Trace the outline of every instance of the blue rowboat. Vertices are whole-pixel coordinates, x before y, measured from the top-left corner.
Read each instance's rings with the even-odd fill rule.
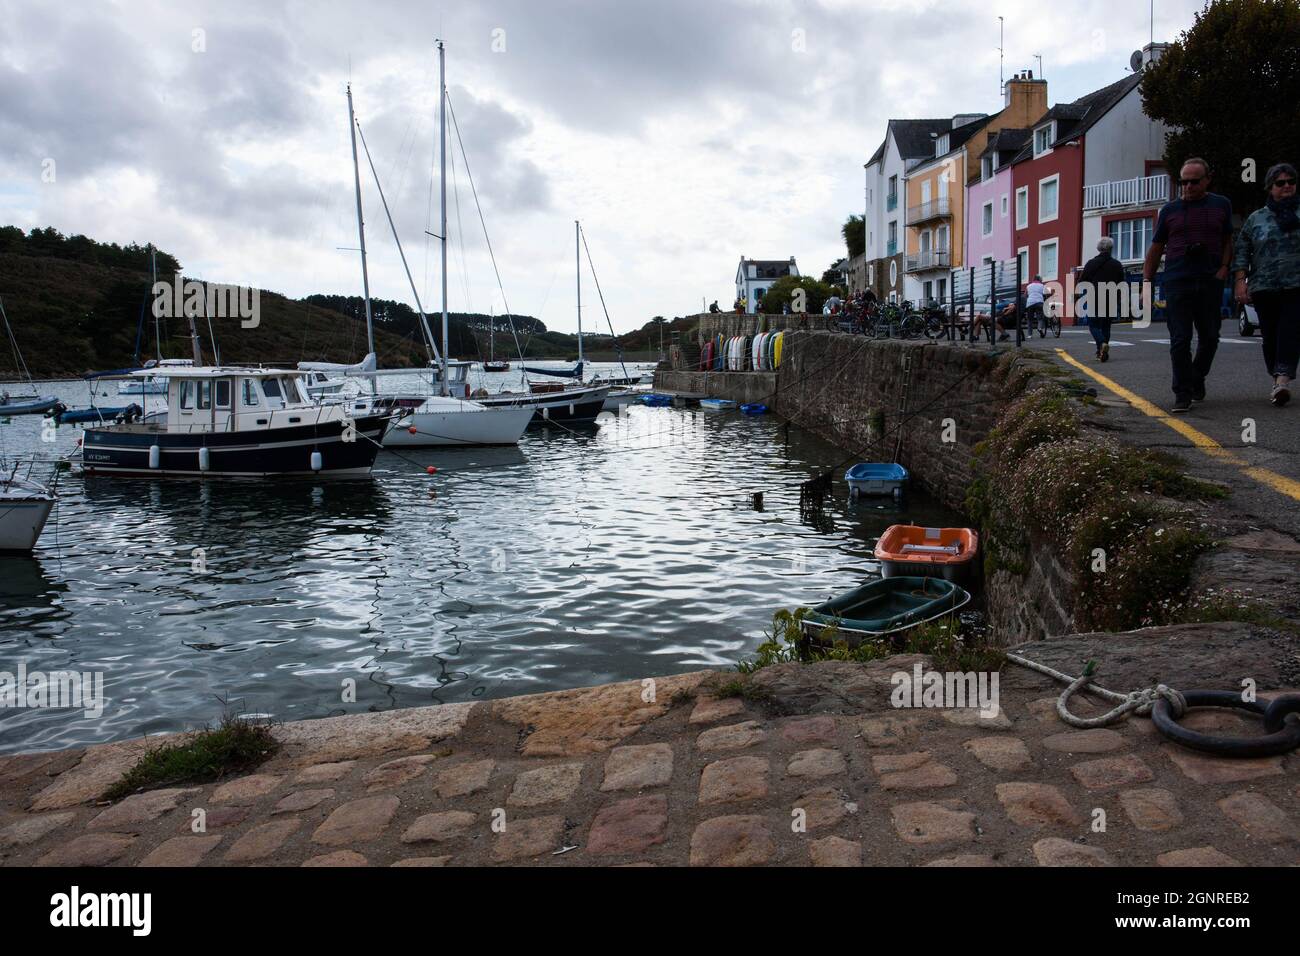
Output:
[[[854,590],[817,606],[803,618],[803,633],[815,643],[844,640],[852,647],[868,639],[894,634],[953,613],[969,602],[970,594],[958,585],[942,578],[924,577],[893,577],[873,580]],[[839,626],[837,632],[822,639],[825,629],[833,625]]]
[[[98,423],[102,422],[111,423],[121,418],[126,419],[138,419],[143,413],[138,403],[123,407],[93,407],[81,409],[72,409],[61,411],[53,416],[57,424],[77,424],[93,422]]]
[[[673,401],[672,396],[657,394],[647,394],[640,399],[642,403],[648,406],[655,407],[664,407],[671,406]]]
[[[737,404],[733,401],[724,399],[708,398],[700,400],[700,407],[705,410],[714,411],[726,411],[734,409]]]
[[[849,485],[851,497],[870,496],[901,497],[909,477],[907,469],[896,463],[860,463],[850,468],[844,476]]]
[[[758,403],[751,403],[740,406],[740,411],[747,415],[760,416],[766,414],[768,410],[766,405]]]

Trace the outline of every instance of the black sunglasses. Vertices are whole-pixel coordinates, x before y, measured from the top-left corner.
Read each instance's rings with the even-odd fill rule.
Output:
[[[1274,179],[1273,186],[1278,187],[1295,186],[1297,181],[1294,179],[1280,179]]]
[[[1180,179],[1178,183],[1182,186],[1196,185],[1203,181],[1205,177],[1199,177],[1194,179]]]

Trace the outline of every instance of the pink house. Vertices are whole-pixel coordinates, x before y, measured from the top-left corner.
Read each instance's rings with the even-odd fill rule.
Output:
[[[1028,141],[1029,129],[1001,129],[983,155],[979,179],[967,186],[966,209],[966,250],[964,261],[968,266],[978,267],[989,262],[1009,260],[1015,258],[1013,193],[1011,161]]]

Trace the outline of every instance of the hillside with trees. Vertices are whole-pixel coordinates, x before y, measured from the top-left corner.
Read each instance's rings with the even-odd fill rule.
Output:
[[[89,371],[126,367],[155,357],[188,358],[192,353],[187,320],[181,317],[154,319],[152,311],[149,247],[98,242],[81,235],[66,237],[50,227],[25,233],[13,225],[0,227],[0,296],[31,374],[39,378],[77,377]],[[359,361],[366,353],[365,311],[362,297],[318,294],[295,301],[272,291],[260,290],[260,325],[246,330],[238,318],[211,318],[210,323],[223,363],[292,364],[303,360],[348,363]],[[418,313],[405,303],[372,298],[377,350],[385,367],[409,367],[427,362]],[[577,352],[577,335],[548,331],[544,323],[531,316],[514,316],[514,327],[529,359],[575,359]],[[449,317],[450,355],[476,361],[489,355],[491,316],[455,313]],[[619,339],[627,357],[658,350],[658,325],[652,320],[643,329]],[[495,347],[498,358],[515,359],[518,353],[508,326],[498,315]],[[610,335],[586,334],[583,345],[596,358],[614,357],[616,350]],[[155,252],[159,279],[166,280],[184,269],[176,257],[160,250]],[[16,363],[8,348],[0,348],[0,381],[17,377]],[[213,359],[208,317],[197,318],[206,361]],[[429,316],[435,340],[441,347],[440,316]]]

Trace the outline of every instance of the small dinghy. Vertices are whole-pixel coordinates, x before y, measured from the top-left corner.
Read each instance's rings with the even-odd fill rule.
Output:
[[[740,406],[740,411],[746,415],[759,416],[766,414],[769,408],[766,405],[758,403],[745,404]]]
[[[944,578],[949,581],[968,581],[971,575],[975,557],[978,551],[978,533],[972,529],[958,528],[927,528],[908,525],[893,525],[888,528],[878,541],[874,551],[875,558],[881,562],[882,572],[886,578],[919,576]]]
[[[730,400],[713,398],[701,399],[699,404],[701,409],[709,411],[727,411],[736,408],[736,403]]]
[[[649,394],[641,397],[641,403],[651,407],[667,407],[672,405],[673,400],[671,396],[656,394]]]
[[[0,417],[6,417],[24,415],[41,415],[60,410],[64,407],[56,396],[26,396],[11,398],[6,394],[0,397]]]
[[[866,639],[894,634],[953,613],[970,601],[970,594],[954,583],[939,578],[921,577],[893,577],[873,580],[846,594],[817,606],[803,618],[802,629],[812,643],[831,643],[832,635],[823,636],[825,630],[833,625],[837,627],[833,640],[845,640],[851,648]]]
[[[872,496],[901,498],[909,478],[907,469],[896,463],[863,463],[852,466],[845,474],[845,479],[849,485],[851,497]]]
[[[52,416],[57,424],[107,423],[140,420],[144,411],[138,403],[123,407],[93,407],[78,409],[66,409]]]

